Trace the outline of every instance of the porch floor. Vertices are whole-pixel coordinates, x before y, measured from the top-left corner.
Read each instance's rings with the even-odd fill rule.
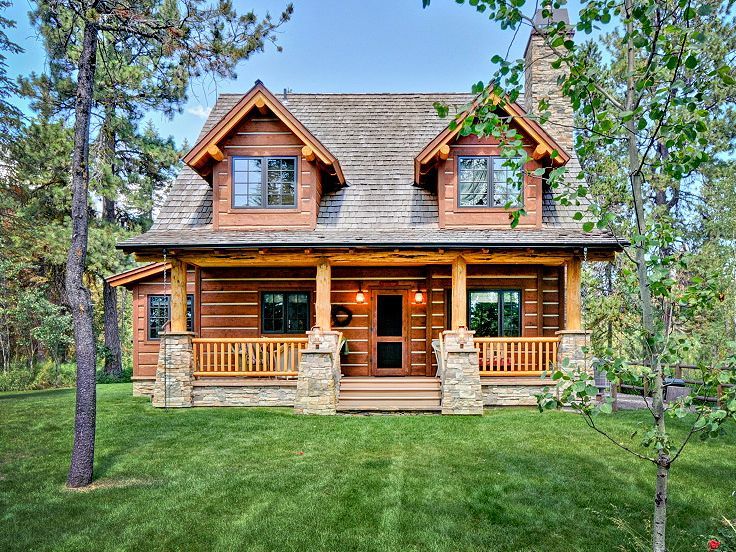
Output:
[[[340,381],[340,390],[337,411],[381,411],[385,412],[402,411],[441,411],[441,399],[440,380],[434,377],[400,376],[398,377],[343,377]]]

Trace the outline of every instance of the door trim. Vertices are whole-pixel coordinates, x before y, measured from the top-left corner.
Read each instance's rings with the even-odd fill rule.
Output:
[[[409,291],[405,289],[387,289],[383,290],[373,289],[371,300],[372,306],[370,312],[371,316],[370,321],[370,372],[372,376],[408,376],[410,372],[410,350],[409,303],[408,301]],[[400,338],[396,337],[379,337],[377,334],[377,320],[378,298],[381,295],[400,295],[402,298],[402,335]],[[377,343],[382,342],[402,342],[402,368],[379,368],[377,365]]]

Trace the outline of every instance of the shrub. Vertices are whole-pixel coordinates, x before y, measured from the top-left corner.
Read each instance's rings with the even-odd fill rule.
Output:
[[[19,391],[31,389],[33,382],[33,375],[29,369],[25,368],[26,369],[11,369],[0,373],[0,391]]]

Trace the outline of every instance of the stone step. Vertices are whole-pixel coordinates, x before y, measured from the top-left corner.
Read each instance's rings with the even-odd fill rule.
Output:
[[[337,408],[341,410],[348,409],[360,410],[368,408],[378,410],[386,409],[397,410],[420,409],[425,408],[440,409],[440,400],[437,398],[420,398],[410,397],[399,399],[394,398],[372,397],[356,397],[347,399],[341,398],[338,403]]]

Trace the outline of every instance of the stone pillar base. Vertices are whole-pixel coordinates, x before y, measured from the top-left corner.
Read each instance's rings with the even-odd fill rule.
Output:
[[[442,373],[442,414],[461,415],[483,415],[483,396],[481,386],[479,370],[479,351],[474,347],[472,331],[466,331],[464,338],[455,331],[444,331],[443,336],[445,347],[444,369]]]
[[[592,376],[594,372],[590,358],[586,359],[585,347],[590,345],[590,338],[591,332],[583,330],[561,330],[556,332],[560,339],[558,349],[557,368],[569,370],[577,372],[587,372]],[[564,366],[565,359],[567,359],[567,367]]]
[[[152,406],[157,407],[181,408],[192,406],[193,356],[192,338],[194,334],[190,332],[169,332],[160,334],[160,348],[156,373],[156,379],[153,389]]]
[[[340,367],[338,345],[339,332],[319,332],[319,336],[314,332],[307,332],[309,339],[308,348],[302,351],[300,360],[295,402],[295,411],[299,414],[330,415],[336,414],[339,391]]]

